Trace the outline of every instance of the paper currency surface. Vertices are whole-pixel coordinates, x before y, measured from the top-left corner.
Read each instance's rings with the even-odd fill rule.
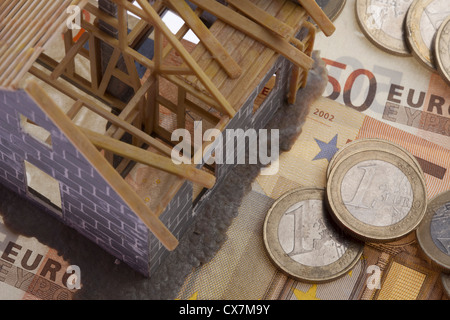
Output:
[[[302,186],[326,187],[326,170],[329,161],[336,151],[347,143],[361,138],[380,138],[394,142],[411,152],[423,166],[428,190],[428,198],[447,189],[450,184],[450,173],[448,169],[450,165],[449,150],[410,133],[403,131],[329,99],[321,98],[312,105],[299,137],[290,151],[279,156],[279,174],[272,176],[259,176],[254,183],[252,192],[243,200],[238,217],[234,221],[228,232],[228,239],[212,261],[196,269],[188,277],[179,294],[180,300],[195,297],[199,299],[376,299],[440,299],[444,296],[439,286],[439,272],[419,253],[414,233],[396,242],[383,244],[366,244],[363,257],[349,273],[340,279],[324,284],[307,284],[290,279],[277,270],[270,262],[264,248],[262,235],[263,221],[273,201],[289,190]]]

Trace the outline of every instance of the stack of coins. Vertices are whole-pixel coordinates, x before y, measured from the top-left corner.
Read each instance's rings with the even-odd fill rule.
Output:
[[[450,271],[450,191],[437,196],[428,203],[424,174],[415,157],[403,148],[389,141],[378,139],[362,139],[350,143],[339,150],[331,160],[327,169],[327,182],[326,189],[311,187],[305,187],[293,190],[283,195],[273,204],[266,217],[263,230],[264,244],[270,258],[275,265],[289,276],[300,281],[318,283],[331,281],[345,274],[354,267],[362,253],[365,242],[379,243],[394,241],[416,231],[418,240],[423,252],[431,261],[442,269],[442,280],[443,288],[448,291],[450,280],[446,272]]]
[[[413,56],[422,64],[431,71],[439,73],[450,86],[450,55],[449,51],[450,25],[450,8],[448,0],[394,0],[390,1],[368,0],[356,0],[356,16],[361,29],[368,39],[378,47],[389,53],[402,56]]]

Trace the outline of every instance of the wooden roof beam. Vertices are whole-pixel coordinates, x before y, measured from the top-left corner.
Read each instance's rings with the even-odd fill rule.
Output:
[[[181,17],[190,28],[197,36],[206,48],[225,71],[230,78],[234,79],[240,77],[242,70],[241,68],[234,60],[222,45],[204,24],[185,1],[173,0],[166,0]]]
[[[80,127],[81,131],[86,135],[93,145],[99,148],[104,149],[118,155],[166,172],[191,181],[209,189],[213,187],[216,181],[215,176],[199,169],[195,168],[195,165],[180,164],[178,165],[173,162],[171,158],[165,157],[155,153],[132,145],[104,135],[95,132],[85,128]]]
[[[297,0],[300,4],[316,23],[318,27],[322,30],[326,36],[330,36],[334,33],[336,28],[332,22],[319,6],[314,0]]]
[[[199,66],[195,60],[168,28],[164,22],[163,22],[158,14],[148,2],[144,0],[137,0],[142,9],[139,8],[125,0],[114,0],[123,6],[128,10],[139,16],[147,21],[155,27],[161,30],[166,38],[173,47],[180,55],[183,60],[199,79],[206,89],[216,101],[216,107],[227,114],[232,117],[237,113],[214,84]]]
[[[313,59],[294,47],[286,40],[270,31],[264,27],[252,21],[226,6],[219,3],[214,0],[191,0],[191,2],[214,15],[219,19],[252,38],[284,56],[294,64],[297,66],[308,70],[312,68],[314,62]]]

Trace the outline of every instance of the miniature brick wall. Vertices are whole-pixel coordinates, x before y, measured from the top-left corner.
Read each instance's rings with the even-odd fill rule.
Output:
[[[25,160],[59,181],[62,204],[62,213],[58,214],[44,206],[47,211],[97,244],[116,257],[120,259],[145,275],[149,275],[149,230],[114,191],[110,188],[108,184],[33,102],[24,91],[0,91],[0,182],[38,206],[42,206],[41,202],[27,192],[27,185],[24,162]],[[51,133],[52,139],[52,147],[47,146],[21,130],[19,113]]]

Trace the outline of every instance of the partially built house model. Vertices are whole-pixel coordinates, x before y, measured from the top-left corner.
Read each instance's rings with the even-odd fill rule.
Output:
[[[177,247],[178,241],[194,218],[195,212],[211,199],[218,185],[232,168],[233,164],[174,164],[171,157],[173,147],[177,142],[171,141],[171,133],[178,128],[193,130],[194,121],[202,121],[203,133],[207,129],[262,128],[286,99],[293,103],[298,89],[306,83],[307,74],[313,64],[311,57],[316,27],[307,20],[309,16],[326,35],[333,34],[334,26],[314,1],[266,0],[190,0],[138,1],[112,0],[0,0],[0,182],[54,216],[146,276],[151,276],[169,251]],[[146,198],[128,177],[138,164],[145,169],[150,186]],[[184,19],[184,25],[174,34],[161,19],[169,10]],[[52,57],[48,52],[58,40],[62,45],[62,58]],[[198,44],[187,43],[183,38],[190,29],[198,36]],[[82,112],[99,121],[81,123],[77,119]],[[266,86],[272,90],[262,102],[260,94]],[[206,151],[212,144],[206,141],[197,153]],[[87,71],[81,72],[80,61],[84,61]]]

